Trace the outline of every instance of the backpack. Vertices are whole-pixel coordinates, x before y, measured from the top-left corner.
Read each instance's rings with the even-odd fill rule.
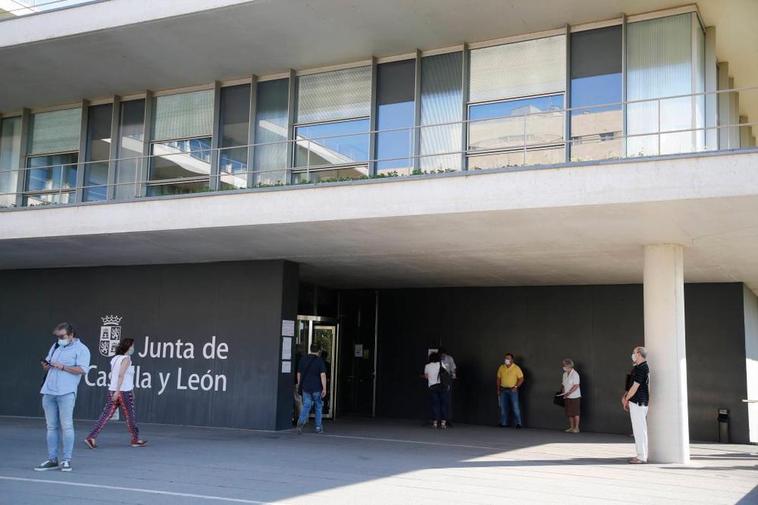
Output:
[[[440,364],[438,378],[439,381],[445,391],[450,390],[452,385],[453,380],[451,375],[448,371],[442,364],[442,361]]]

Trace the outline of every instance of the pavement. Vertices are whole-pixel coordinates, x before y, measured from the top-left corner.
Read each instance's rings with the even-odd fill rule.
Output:
[[[90,451],[82,441],[91,422],[78,420],[73,472],[34,472],[32,467],[46,459],[44,420],[0,417],[0,505],[158,504],[163,505],[284,504],[343,505],[401,504],[405,505],[518,504],[758,504],[758,446],[693,443],[691,465],[630,465],[625,462],[634,453],[631,437],[586,433],[577,434],[529,429],[518,430],[459,425],[447,430],[433,430],[412,421],[342,419],[325,425],[326,434],[242,430],[154,425],[141,425],[141,435],[151,443],[147,448],[131,448],[124,422],[111,422],[98,439],[99,448]]]

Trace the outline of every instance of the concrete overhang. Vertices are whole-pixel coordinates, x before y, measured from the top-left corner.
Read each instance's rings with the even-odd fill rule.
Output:
[[[685,245],[685,275],[688,282],[742,281],[758,292],[758,151],[515,171],[485,172],[325,185],[314,188],[285,188],[161,199],[0,212],[0,269],[195,262],[284,258],[301,263],[304,279],[336,287],[460,286],[639,283],[642,278],[642,248],[645,244],[676,243]]]
[[[320,0],[314,3],[291,0],[110,0],[0,22],[0,111],[14,111],[24,107],[42,107],[139,92],[189,86],[221,80],[365,60],[373,56],[381,57],[530,33],[645,12],[682,6],[682,0],[416,0]],[[754,25],[758,15],[758,2],[751,0],[700,0],[697,5],[706,24],[717,26],[717,58],[728,61],[737,86],[758,85],[758,32]],[[743,115],[758,108],[758,91],[739,97]]]

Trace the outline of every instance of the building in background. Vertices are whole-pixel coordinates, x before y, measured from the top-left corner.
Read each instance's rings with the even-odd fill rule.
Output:
[[[34,359],[48,347],[48,329],[61,320],[72,320],[86,340],[103,344],[86,381],[79,417],[95,416],[113,329],[137,340],[142,418],[147,421],[280,429],[290,424],[292,376],[298,353],[314,340],[322,344],[330,367],[328,415],[423,416],[423,385],[416,379],[429,350],[444,344],[457,358],[461,385],[456,392],[456,420],[487,424],[496,419],[489,385],[502,353],[513,352],[529,377],[523,400],[526,425],[550,428],[561,422],[549,403],[560,358],[572,357],[583,375],[584,429],[626,433],[628,420],[617,404],[631,347],[643,343],[649,348],[654,381],[650,423],[652,459],[687,462],[689,439],[718,439],[717,410],[730,409],[732,440],[758,442],[758,405],[742,402],[758,397],[758,227],[758,156],[754,127],[758,113],[756,2],[704,0],[686,5],[663,0],[573,1],[426,0],[381,2],[196,0],[170,1],[122,0],[37,4],[15,0],[0,7],[15,16],[0,20],[0,339],[8,350],[0,361],[10,372],[1,382],[4,415],[37,415]]]

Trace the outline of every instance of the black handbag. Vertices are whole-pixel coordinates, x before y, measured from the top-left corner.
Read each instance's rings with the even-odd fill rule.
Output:
[[[562,391],[558,391],[554,396],[553,399],[553,403],[558,406],[563,407],[565,407],[565,397],[560,395],[562,395]]]

